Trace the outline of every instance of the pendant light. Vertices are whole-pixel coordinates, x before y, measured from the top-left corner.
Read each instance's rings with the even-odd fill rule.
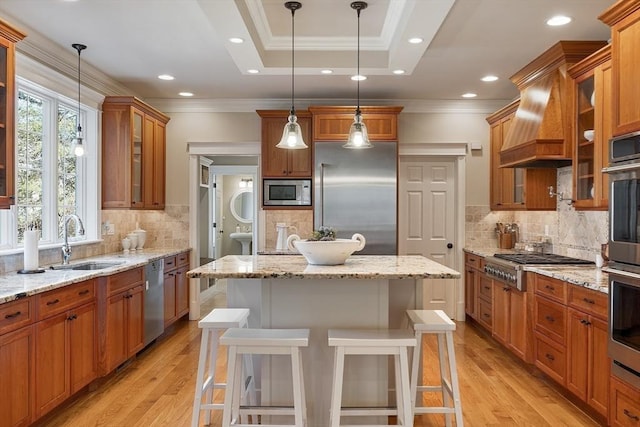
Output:
[[[87,45],[75,43],[71,46],[78,51],[78,80],[77,78],[78,85],[78,102],[77,123],[77,127],[76,144],[74,150],[75,155],[79,157],[86,154],[86,150],[83,144],[82,129],[80,123],[81,119],[80,96],[81,79],[80,78],[80,63],[81,51],[87,48]]]
[[[294,99],[294,68],[295,64],[294,59],[294,21],[295,11],[301,8],[302,4],[296,1],[289,1],[284,4],[285,8],[291,11],[292,23],[292,33],[291,37],[292,47],[291,52],[292,58],[291,62],[292,66],[291,89],[291,100],[292,100],[290,112],[287,123],[284,128],[281,140],[276,146],[277,148],[292,149],[303,149],[308,148],[303,139],[301,128],[297,122],[297,118],[295,114]]]
[[[360,72],[360,15],[361,11],[367,8],[368,4],[363,1],[355,1],[351,3],[351,8],[356,10],[357,14],[357,73],[356,77],[357,85],[357,107],[355,112],[354,121],[351,126],[349,131],[348,142],[342,147],[352,149],[358,149],[371,148],[372,145],[369,141],[367,130],[362,118],[360,107],[360,98],[359,83],[361,79]]]

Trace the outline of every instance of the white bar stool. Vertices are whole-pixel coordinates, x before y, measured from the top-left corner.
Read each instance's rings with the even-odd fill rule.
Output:
[[[286,424],[287,426],[305,427],[307,423],[306,402],[301,355],[301,347],[307,347],[309,339],[309,329],[262,329],[230,328],[220,338],[221,344],[228,346],[228,372],[227,377],[228,385],[225,395],[222,426],[247,427],[251,424],[241,424],[240,415],[251,414],[253,419],[254,414],[271,415],[293,415],[295,424]],[[293,381],[293,406],[283,407],[251,406],[247,408],[240,409],[240,392],[242,385],[240,356],[253,354],[268,355],[290,355]],[[277,424],[280,427],[285,424]],[[273,426],[276,424],[265,424]]]
[[[398,425],[413,426],[413,418],[411,402],[408,360],[408,347],[416,346],[416,339],[410,331],[401,329],[329,329],[328,334],[328,345],[335,347],[335,354],[330,416],[330,427],[341,427],[341,416],[386,416],[397,415]],[[394,355],[395,374],[396,408],[342,408],[342,395],[345,355]]]
[[[445,413],[446,426],[451,426],[451,414],[455,414],[456,423],[459,427],[463,426],[462,410],[454,348],[453,335],[457,325],[441,310],[407,310],[407,315],[415,332],[417,344],[413,353],[411,376],[411,397],[414,414],[422,414]],[[422,334],[437,334],[440,375],[440,385],[425,385],[419,377],[419,373],[422,369]],[[442,392],[444,407],[433,407],[418,405],[417,400],[417,394],[427,392]],[[446,371],[447,361],[445,357],[445,341],[449,367],[448,380]]]
[[[209,426],[211,419],[211,410],[224,410],[224,403],[214,403],[213,393],[215,389],[226,389],[226,383],[220,382],[215,383],[215,371],[218,349],[218,340],[220,332],[229,328],[247,328],[250,310],[245,308],[215,308],[197,324],[202,330],[200,352],[192,418],[192,427],[197,427],[199,423],[200,410],[205,410],[205,424]],[[252,361],[249,356],[245,360],[245,367],[248,383],[244,394],[253,405],[256,401],[255,384]]]

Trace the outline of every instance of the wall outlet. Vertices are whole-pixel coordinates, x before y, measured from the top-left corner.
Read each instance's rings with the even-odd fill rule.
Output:
[[[109,222],[110,221],[105,221],[107,222],[102,223],[102,235],[114,235],[115,233],[115,226],[114,224]]]

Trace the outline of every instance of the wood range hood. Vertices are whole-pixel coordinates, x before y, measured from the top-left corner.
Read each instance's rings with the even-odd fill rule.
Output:
[[[606,41],[560,41],[510,78],[520,91],[520,103],[510,127],[499,155],[500,159],[500,167],[556,168],[570,165],[572,156],[572,113],[570,92],[572,83],[567,73],[569,67],[606,45]]]

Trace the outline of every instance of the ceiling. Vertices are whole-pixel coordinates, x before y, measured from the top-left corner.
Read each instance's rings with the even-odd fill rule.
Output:
[[[89,46],[82,54],[84,66],[105,74],[144,99],[179,99],[178,91],[192,92],[195,99],[286,99],[291,96],[291,12],[284,7],[284,0],[1,0],[0,17],[26,31],[29,36],[18,44],[19,51],[46,61],[53,56],[77,70],[77,54],[70,44],[83,43]],[[607,40],[611,31],[596,17],[615,2],[611,0],[370,0],[360,19],[360,71],[369,78],[360,83],[361,100],[459,100],[464,92],[475,92],[478,100],[507,100],[517,96],[517,90],[508,78],[558,40]],[[348,0],[301,0],[302,8],[295,13],[295,94],[297,99],[354,99],[357,84],[348,78],[357,72],[357,17]],[[556,14],[569,15],[574,21],[563,27],[548,27],[544,21]],[[498,75],[499,81],[488,83],[479,81],[486,74]],[[176,80],[163,81],[156,78],[160,74],[172,74]],[[423,44],[408,44],[409,37],[423,37]],[[241,37],[246,42],[236,45],[227,40],[231,37]],[[405,69],[405,75],[392,74],[395,69]],[[322,69],[332,69],[334,74],[322,75]],[[249,68],[260,70],[258,74],[249,74]]]

